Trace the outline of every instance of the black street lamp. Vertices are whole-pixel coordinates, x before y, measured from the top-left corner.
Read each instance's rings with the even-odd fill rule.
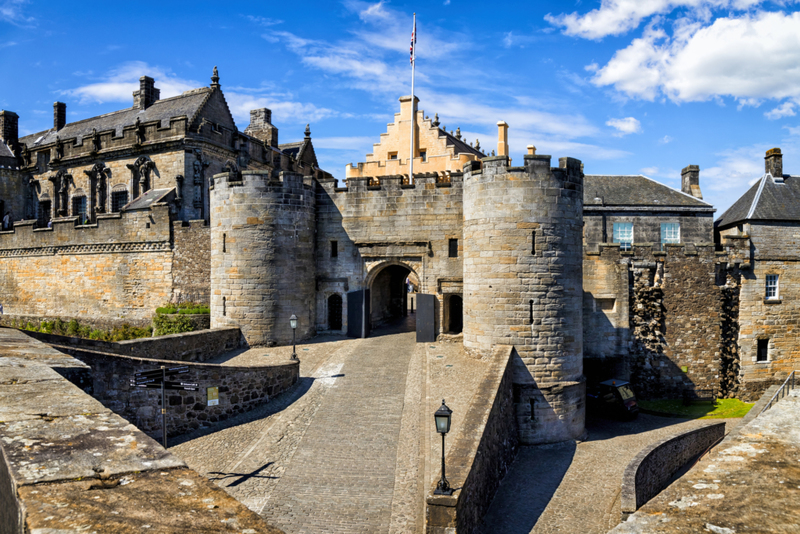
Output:
[[[292,360],[297,360],[298,358],[296,353],[295,344],[295,336],[297,325],[297,319],[296,315],[292,314],[290,318],[290,326],[293,331],[293,347]]]
[[[434,492],[435,495],[452,495],[453,491],[448,482],[445,476],[445,435],[450,431],[451,418],[452,410],[447,407],[443,398],[442,404],[434,414],[436,429],[442,436],[442,464],[441,466],[442,476]]]

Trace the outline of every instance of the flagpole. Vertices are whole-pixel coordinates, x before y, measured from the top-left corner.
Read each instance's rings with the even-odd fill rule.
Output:
[[[409,184],[414,184],[413,171],[413,162],[415,153],[414,146],[415,123],[416,115],[416,111],[414,91],[415,66],[416,48],[415,44],[416,38],[416,14],[414,13],[413,18],[412,41],[411,59],[412,67],[411,100],[412,104],[411,117],[411,134],[409,168]]]

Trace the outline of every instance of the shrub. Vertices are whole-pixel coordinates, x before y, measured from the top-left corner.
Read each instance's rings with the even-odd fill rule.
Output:
[[[77,336],[78,334],[79,328],[80,326],[78,322],[74,319],[73,319],[68,322],[66,330],[66,335],[71,336]]]
[[[153,319],[153,323],[155,327],[155,335],[162,335],[189,332],[194,331],[194,325],[190,318],[180,314],[170,316],[168,315],[157,314]]]

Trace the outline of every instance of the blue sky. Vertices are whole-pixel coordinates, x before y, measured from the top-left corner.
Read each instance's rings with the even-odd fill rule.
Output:
[[[52,127],[52,102],[66,101],[69,122],[130,106],[140,75],[153,76],[164,97],[209,83],[212,67],[218,64],[222,86],[240,130],[247,126],[250,108],[270,107],[282,142],[299,140],[309,122],[321,166],[342,179],[346,163],[362,161],[399,108],[398,97],[410,93],[409,41],[413,11],[418,15],[417,95],[427,115],[438,113],[443,125],[490,149],[496,146],[496,121],[510,123],[511,156],[519,162],[527,144],[555,157],[572,156],[583,160],[586,174],[643,174],[678,188],[682,166],[700,164],[702,191],[720,214],[763,172],[763,152],[775,146],[783,149],[785,172],[800,174],[800,6],[797,1],[721,0],[624,0],[498,3],[452,0],[429,2],[382,1],[226,2],[143,2],[0,0],[0,108],[19,113],[22,135]]]

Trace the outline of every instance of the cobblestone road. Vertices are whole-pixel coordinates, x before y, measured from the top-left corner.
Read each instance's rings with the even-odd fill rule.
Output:
[[[484,534],[604,534],[618,524],[620,517],[619,493],[624,469],[637,453],[655,441],[707,423],[699,420],[691,421],[640,414],[636,421],[624,422],[597,419],[587,421],[588,438],[585,442],[522,447],[510,471],[504,479],[484,520]]]
[[[297,347],[301,362],[301,382],[293,389],[260,408],[226,423],[227,428],[185,437],[171,449],[192,467],[210,478],[265,519],[288,533],[389,533],[417,531],[421,526],[421,475],[423,468],[419,410],[424,381],[424,346],[415,344],[415,332],[395,333],[407,329],[408,325],[399,325],[363,340],[347,340]],[[285,347],[242,354],[224,363],[235,365],[247,360],[284,357]]]

